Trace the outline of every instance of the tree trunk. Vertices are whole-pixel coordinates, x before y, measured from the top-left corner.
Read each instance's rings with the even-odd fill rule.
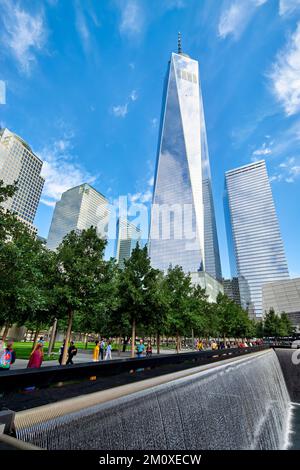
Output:
[[[180,338],[178,332],[176,334],[176,351],[178,355],[179,352],[179,342]]]
[[[53,346],[54,347],[57,330],[57,319],[55,318],[52,328],[51,333],[48,349],[48,356],[50,356],[53,350]]]
[[[2,340],[5,341],[7,337],[7,336],[10,326],[9,324],[5,324],[4,333],[3,331]]]
[[[32,351],[33,351],[35,347],[37,342],[38,336],[40,329],[39,331],[39,326],[37,326],[37,328],[35,332],[33,343],[32,347]]]
[[[156,338],[157,354],[160,354],[160,336],[158,332]]]
[[[86,333],[85,336],[84,344],[84,348],[87,349],[88,345],[88,333]]]
[[[193,327],[191,331],[192,335],[192,348],[194,351],[194,338],[195,340],[194,335],[194,330]]]
[[[122,340],[121,335],[118,339],[118,355],[120,358],[122,345]]]
[[[134,358],[135,356],[135,345],[136,329],[136,324],[135,320],[133,320],[132,325],[132,333],[131,350],[131,357]]]
[[[68,315],[68,325],[66,335],[64,348],[62,360],[62,365],[66,365],[67,360],[68,346],[70,340],[71,334],[72,325],[73,315],[73,311],[70,309],[69,308]]]

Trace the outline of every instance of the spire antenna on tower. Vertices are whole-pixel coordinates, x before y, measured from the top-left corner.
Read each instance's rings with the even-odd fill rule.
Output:
[[[182,53],[182,49],[181,36],[181,32],[178,32],[178,54],[181,54]]]

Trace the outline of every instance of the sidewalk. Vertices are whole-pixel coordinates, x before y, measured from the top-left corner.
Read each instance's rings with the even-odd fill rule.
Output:
[[[75,356],[73,360],[74,364],[92,362],[92,352],[93,351],[89,350],[85,352],[78,352],[76,356]],[[23,369],[27,368],[28,360],[22,359],[16,359],[16,362],[12,365],[11,370]],[[126,351],[125,353],[121,352],[120,355],[116,352],[112,352],[112,360],[116,360],[121,359],[128,358],[132,357],[130,351]],[[43,362],[41,367],[54,366],[59,366],[58,361],[58,354],[57,359]],[[171,354],[176,353],[175,349],[173,350],[165,349],[161,350],[160,354]],[[189,352],[193,352],[193,350],[183,350],[179,353]],[[153,349],[153,355],[156,355],[156,351],[157,350]]]

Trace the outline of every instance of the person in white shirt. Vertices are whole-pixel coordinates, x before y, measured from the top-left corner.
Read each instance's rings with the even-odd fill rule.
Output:
[[[112,350],[111,343],[112,342],[108,341],[106,351],[105,360],[110,360],[112,359],[111,352]]]

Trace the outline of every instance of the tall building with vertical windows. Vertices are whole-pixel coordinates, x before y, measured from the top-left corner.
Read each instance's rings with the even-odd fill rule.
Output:
[[[224,201],[229,257],[232,277],[238,277],[240,284],[240,293],[242,305],[245,305],[245,292],[250,298],[250,304],[248,309],[256,317],[262,317],[262,285],[272,281],[290,278],[282,239],[265,162],[263,160],[226,172],[225,178],[225,194]]]
[[[235,277],[231,279],[223,279],[224,294],[225,294],[238,305],[241,305],[240,295],[239,282],[239,278]]]
[[[200,83],[198,62],[182,52],[181,47],[181,39],[179,36],[178,53],[172,53],[167,72],[165,83],[160,127],[151,217],[149,244],[149,251],[152,265],[156,268],[166,271],[170,266],[180,265],[185,272],[206,272],[214,278],[221,281],[221,268],[212,191],[209,159],[202,99]]]
[[[136,247],[136,245],[141,239],[141,230],[133,224],[128,221],[126,217],[119,217],[117,224],[117,234],[116,257],[119,266],[122,270],[124,267],[124,261],[130,258],[132,250]]]
[[[3,180],[5,185],[12,184],[17,180],[17,192],[3,204],[5,208],[15,213],[19,219],[31,228],[33,228],[33,223],[36,213],[44,183],[44,179],[41,175],[41,171],[43,163],[33,152],[28,144],[18,136],[6,128],[0,130],[0,180]]]
[[[47,247],[53,251],[57,248],[67,234],[73,230],[79,233],[83,230],[94,226],[97,230],[100,237],[105,237],[108,229],[109,217],[108,201],[105,197],[88,184],[85,183],[68,190],[63,193],[60,200],[56,204],[50,227],[47,243]]]

